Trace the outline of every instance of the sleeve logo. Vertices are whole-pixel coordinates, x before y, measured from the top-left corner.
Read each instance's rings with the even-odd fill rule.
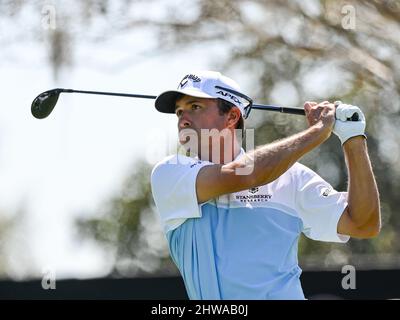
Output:
[[[198,161],[190,165],[190,168],[192,168],[197,165],[202,163],[201,159],[200,161],[199,159]]]
[[[325,197],[329,196],[329,195],[332,191],[333,190],[331,186],[327,187],[326,187],[322,189],[322,196]]]

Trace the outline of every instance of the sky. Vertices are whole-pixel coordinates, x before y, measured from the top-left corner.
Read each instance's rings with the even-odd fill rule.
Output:
[[[185,74],[194,70],[209,69],[213,66],[205,56],[189,50],[184,50],[168,56],[168,64],[164,55],[156,55],[149,58],[125,59],[133,54],[125,44],[134,37],[138,43],[146,43],[145,39],[134,33],[128,33],[104,43],[79,46],[74,54],[74,64],[61,72],[59,79],[55,82],[43,45],[36,43],[21,43],[10,46],[2,53],[6,57],[0,65],[0,86],[3,98],[0,107],[0,213],[11,214],[19,210],[26,210],[20,232],[15,240],[10,260],[12,265],[10,277],[21,278],[33,271],[37,274],[51,270],[60,278],[80,278],[102,276],[109,271],[110,261],[94,244],[78,242],[73,226],[74,219],[82,214],[96,212],[106,200],[118,191],[124,179],[131,171],[135,160],[143,157],[152,163],[167,155],[167,146],[176,143],[176,121],[174,116],[162,114],[156,111],[152,100],[147,100],[76,94],[61,94],[56,107],[48,118],[40,120],[33,118],[30,112],[31,101],[41,92],[57,87],[90,90],[122,92],[156,95],[165,90],[175,88]]]

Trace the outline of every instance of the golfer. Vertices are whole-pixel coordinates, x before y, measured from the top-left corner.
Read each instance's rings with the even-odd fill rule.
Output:
[[[160,112],[176,114],[179,132],[179,140],[189,156],[178,154],[172,155],[161,161],[153,168],[151,178],[152,193],[169,244],[170,254],[182,275],[189,299],[305,299],[300,282],[301,270],[298,265],[297,252],[300,233],[318,241],[346,243],[350,237],[366,239],[377,236],[380,231],[380,208],[378,191],[369,159],[365,134],[365,118],[359,107],[343,104],[305,102],[304,107],[308,124],[307,129],[284,139],[258,146],[253,150],[245,152],[240,143],[241,137],[237,129],[243,129],[246,110],[243,96],[237,83],[229,78],[213,71],[200,71],[185,76],[176,90],[167,91],[157,97],[155,107]],[[304,155],[323,143],[331,136],[332,132],[339,137],[345,156],[348,174],[348,192],[337,192],[317,174],[297,161]],[[359,121],[347,121],[355,112],[359,115]],[[216,137],[208,134],[212,131],[220,134]]]

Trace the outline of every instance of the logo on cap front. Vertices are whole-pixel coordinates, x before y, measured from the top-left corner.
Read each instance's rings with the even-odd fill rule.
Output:
[[[193,74],[188,74],[182,79],[178,87],[178,89],[183,89],[181,88],[185,87],[189,80],[189,79],[193,81],[194,82],[201,82],[201,78]]]
[[[215,93],[223,96],[226,97],[227,97],[234,101],[237,104],[242,105],[242,102],[234,95],[228,92],[225,92],[221,90],[220,90]]]

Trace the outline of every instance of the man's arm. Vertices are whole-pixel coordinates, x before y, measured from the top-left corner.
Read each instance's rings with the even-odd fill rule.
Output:
[[[358,238],[370,238],[378,235],[380,231],[381,223],[379,195],[377,187],[368,154],[366,141],[364,137],[358,136],[347,140],[343,145],[348,172],[349,179],[348,194],[348,205],[341,217],[339,221],[337,230],[339,234],[343,234]]]
[[[335,105],[324,102],[320,104],[312,103],[306,103],[304,106],[306,112],[307,120],[310,126],[308,129],[285,139],[260,147],[253,151],[247,153],[239,159],[224,165],[212,165],[204,167],[199,171],[196,182],[196,191],[199,204],[221,195],[235,192],[266,184],[276,179],[286,171],[298,160],[305,154],[313,149],[328,139],[332,131],[335,120]],[[253,164],[253,170],[251,174],[247,175],[238,175],[235,169],[245,166],[246,162],[246,157],[251,157]]]

